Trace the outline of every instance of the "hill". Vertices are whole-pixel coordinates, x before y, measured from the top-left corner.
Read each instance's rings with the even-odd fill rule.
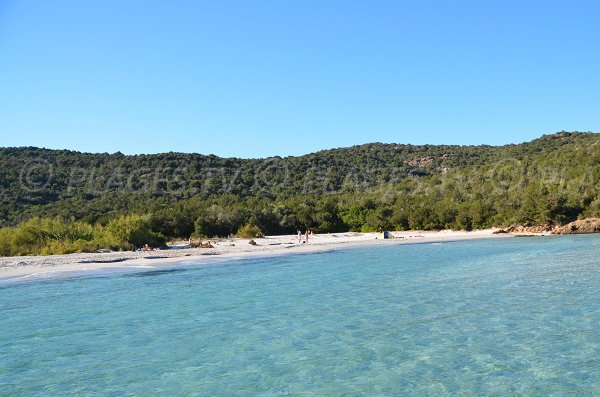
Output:
[[[467,229],[523,223],[562,223],[582,216],[599,215],[598,184],[600,177],[600,134],[561,131],[526,143],[500,146],[405,145],[376,143],[322,151],[298,157],[258,159],[221,158],[213,155],[169,153],[151,155],[95,154],[35,148],[0,148],[0,217],[3,227],[14,226],[38,217],[105,226],[119,216],[134,214],[147,218],[152,232],[165,237],[186,237],[194,233],[208,236],[234,234],[244,225],[253,225],[265,233],[293,233],[299,229],[313,229],[320,232],[350,230],[405,229]]]

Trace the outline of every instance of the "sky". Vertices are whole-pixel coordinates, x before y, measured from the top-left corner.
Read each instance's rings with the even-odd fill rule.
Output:
[[[498,144],[518,143],[561,130],[599,131],[600,53],[600,3],[589,1],[408,1],[294,0],[278,1],[29,0],[0,0],[0,146],[33,146],[91,152],[153,153],[175,151],[250,158],[294,155],[370,142],[425,144]]]

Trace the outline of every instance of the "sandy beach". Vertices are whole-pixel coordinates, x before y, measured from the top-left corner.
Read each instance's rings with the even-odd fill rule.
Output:
[[[509,238],[511,234],[492,234],[496,229],[474,231],[444,231],[430,232],[414,231],[392,232],[395,238],[382,240],[377,233],[359,233],[353,232],[310,235],[308,244],[298,242],[298,235],[267,236],[255,239],[256,245],[251,245],[248,239],[237,238],[209,240],[214,248],[191,248],[185,245],[175,246],[170,249],[138,252],[78,253],[65,255],[4,257],[0,258],[0,280],[17,280],[31,278],[44,278],[72,273],[118,269],[124,271],[149,270],[166,266],[207,263],[213,263],[220,260],[232,260],[290,254],[309,253],[364,246],[384,246],[396,244],[408,244],[442,242],[490,238]]]

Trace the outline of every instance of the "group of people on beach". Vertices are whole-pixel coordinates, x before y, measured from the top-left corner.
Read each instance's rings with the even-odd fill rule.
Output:
[[[310,235],[314,234],[312,231],[306,230],[304,234],[299,230],[298,231],[298,244],[307,243],[308,245],[309,239],[309,233]],[[304,241],[302,241],[303,237],[304,235]]]
[[[148,244],[143,244],[145,245],[138,249],[135,251],[141,252],[145,252],[154,251],[157,249],[152,247],[151,248]]]

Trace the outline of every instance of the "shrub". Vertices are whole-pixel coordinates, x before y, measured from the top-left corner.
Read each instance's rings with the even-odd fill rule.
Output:
[[[165,240],[164,236],[151,230],[149,217],[136,215],[128,215],[114,219],[108,223],[106,227],[92,225],[79,221],[66,221],[59,218],[32,218],[16,227],[12,228],[0,228],[0,256],[68,254],[78,252],[94,252],[101,248],[120,249],[130,249],[134,246],[142,246],[146,244],[155,247],[163,245]]]
[[[14,228],[6,228],[0,230],[0,254],[4,256],[9,255],[31,255],[40,254],[44,255],[69,253],[76,252],[81,252],[85,243],[92,241],[95,237],[95,230],[93,226],[83,222],[70,222],[57,218],[39,218],[35,217],[25,222]]]
[[[140,247],[146,244],[154,247],[163,245],[165,240],[164,236],[153,232],[151,228],[150,218],[148,216],[132,215],[124,215],[109,222],[104,229],[103,238],[105,243],[114,248],[127,250],[133,247]]]
[[[261,230],[258,226],[250,224],[247,224],[238,229],[237,234],[239,237],[246,238],[258,238],[263,237],[263,234]]]
[[[14,239],[14,228],[2,228],[0,231],[0,256],[8,256],[17,255],[15,242]]]

